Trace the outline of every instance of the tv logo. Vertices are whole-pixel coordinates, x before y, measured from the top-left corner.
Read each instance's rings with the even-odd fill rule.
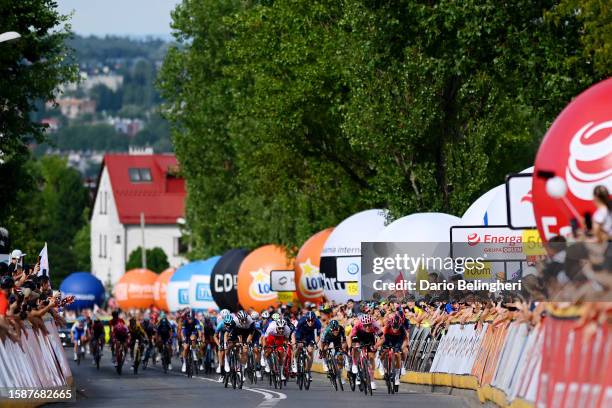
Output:
[[[213,301],[212,296],[209,284],[203,283],[198,283],[196,286],[196,292],[195,290],[196,297],[196,301]]]
[[[180,304],[189,304],[189,291],[186,287],[185,289],[179,289],[178,294],[179,305]]]

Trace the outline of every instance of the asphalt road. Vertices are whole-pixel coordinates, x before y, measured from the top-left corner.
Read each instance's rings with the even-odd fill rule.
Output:
[[[402,385],[398,394],[388,396],[382,380],[377,381],[378,388],[372,397],[367,397],[362,393],[350,391],[347,384],[344,391],[334,391],[325,376],[314,373],[310,391],[300,391],[294,382],[290,382],[286,388],[275,390],[264,383],[251,386],[245,382],[244,390],[225,389],[221,383],[217,382],[218,376],[188,378],[181,373],[178,359],[173,358],[173,371],[165,374],[159,365],[149,367],[146,371],[139,370],[138,375],[134,375],[127,360],[122,377],[117,374],[110,360],[110,351],[106,349],[99,372],[94,366],[90,356],[78,366],[71,360],[71,369],[76,382],[77,394],[77,402],[48,405],[52,407],[127,407],[131,408],[146,407],[183,408],[193,407],[256,408],[300,408],[355,407],[361,403],[363,407],[406,408],[427,407],[425,408],[467,407],[468,403],[460,397],[440,394],[427,394],[410,392]],[[72,358],[72,350],[66,349],[67,355]]]

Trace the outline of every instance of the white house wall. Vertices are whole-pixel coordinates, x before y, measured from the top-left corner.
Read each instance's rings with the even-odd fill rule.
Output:
[[[91,255],[92,273],[97,277],[105,284],[109,282],[112,284],[116,283],[125,271],[126,254],[124,249],[125,237],[125,230],[123,225],[119,221],[118,213],[111,186],[109,174],[105,166],[102,172],[97,193],[94,204],[91,222]],[[105,198],[107,200],[105,208],[104,203]]]
[[[149,249],[156,247],[162,248],[167,255],[170,266],[177,267],[186,262],[186,259],[175,254],[175,239],[178,239],[181,235],[178,225],[146,225],[145,230],[145,246]],[[128,256],[135,249],[141,246],[142,237],[139,225],[126,225],[127,247],[127,251]]]

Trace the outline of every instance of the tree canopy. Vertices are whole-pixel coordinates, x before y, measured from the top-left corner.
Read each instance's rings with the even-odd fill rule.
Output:
[[[146,249],[146,253],[147,269],[159,273],[163,271],[169,267],[169,264],[167,256],[161,247],[155,247],[154,248]],[[134,269],[142,267],[142,247],[139,246],[129,254],[128,260],[126,264],[126,270]]]
[[[223,2],[184,0],[173,13],[173,25],[179,45],[169,49],[158,81],[165,103],[165,114],[173,126],[173,142],[188,188],[187,219],[195,256],[213,255],[231,247],[252,247],[273,241],[294,248],[318,230],[335,225],[351,213],[369,208],[388,208],[392,218],[420,211],[439,211],[460,215],[483,191],[503,182],[505,175],[532,165],[537,146],[548,125],[573,96],[611,73],[610,60],[603,59],[588,27],[598,27],[597,15],[591,11],[587,19],[572,6],[554,1],[441,1],[437,2],[348,0]]]

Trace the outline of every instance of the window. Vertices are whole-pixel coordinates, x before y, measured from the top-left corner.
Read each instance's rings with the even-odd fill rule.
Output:
[[[151,173],[149,168],[129,168],[128,170],[131,183],[132,182],[151,182],[152,178]]]
[[[121,242],[121,237],[120,235],[116,235],[116,244],[120,244]]]
[[[105,191],[104,192],[100,192],[100,196],[99,211],[100,214],[107,214],[108,212],[108,193],[109,192]]]
[[[174,237],[174,246],[173,255],[176,256],[180,256],[186,254],[188,251],[188,245],[186,241],[183,237]]]
[[[103,237],[104,244],[103,249],[103,258],[107,258],[107,237],[105,234]]]
[[[101,233],[99,236],[99,254],[98,253],[99,258],[101,258],[103,257],[102,248],[103,250],[102,244],[103,246],[103,238]]]

